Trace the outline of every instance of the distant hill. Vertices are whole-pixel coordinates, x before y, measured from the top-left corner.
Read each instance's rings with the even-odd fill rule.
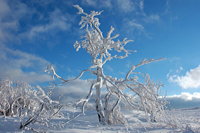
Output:
[[[167,105],[168,109],[172,109],[187,108],[193,108],[200,107],[200,101],[198,100],[190,100],[192,101],[188,100],[188,101],[178,98],[169,98],[166,100],[170,103]]]

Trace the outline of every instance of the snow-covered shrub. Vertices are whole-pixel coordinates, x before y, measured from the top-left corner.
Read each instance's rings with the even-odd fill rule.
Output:
[[[135,80],[130,83],[127,84],[132,92],[133,94],[133,95],[128,97],[130,98],[128,99],[133,106],[133,108],[143,111],[149,116],[149,120],[152,122],[156,122],[158,120],[162,119],[165,114],[164,111],[166,103],[167,103],[165,99],[159,96],[159,93],[160,87],[163,85],[155,83],[151,80],[149,75],[147,73],[144,77],[144,82],[139,82],[139,80]]]
[[[13,117],[20,117],[22,123],[21,124],[21,128],[25,127],[31,123],[32,124],[35,122],[39,121],[44,123],[44,121],[46,122],[57,113],[60,108],[61,107],[57,101],[52,101],[42,88],[38,86],[34,87],[24,82],[5,80],[1,80],[0,83],[0,115],[8,116]]]
[[[23,112],[24,109],[29,110],[33,112],[36,110],[38,106],[32,104],[39,104],[37,103],[32,102],[32,96],[34,96],[34,91],[30,89],[32,87],[27,84],[22,82],[15,82],[8,80],[2,80],[4,81],[0,81],[0,109],[1,115],[10,116],[18,116],[23,115],[22,113],[24,113],[24,115],[27,113]]]

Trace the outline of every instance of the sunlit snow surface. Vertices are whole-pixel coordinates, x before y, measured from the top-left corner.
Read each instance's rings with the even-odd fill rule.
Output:
[[[85,116],[80,116],[79,118],[72,121],[64,126],[60,126],[51,127],[51,125],[48,129],[44,129],[43,131],[48,132],[70,133],[128,133],[126,132],[133,133],[186,133],[200,133],[200,108],[191,108],[187,109],[180,109],[168,110],[166,119],[170,122],[166,123],[161,123],[163,122],[155,123],[151,123],[147,122],[144,118],[145,117],[143,113],[137,111],[133,111],[133,113],[129,112],[126,116],[129,122],[129,124],[125,126],[103,126],[98,124],[96,113],[92,111],[88,111]],[[8,118],[0,117],[0,131],[1,133],[10,132],[10,133],[15,132],[25,132],[21,130],[19,130],[20,122],[19,124],[19,119],[15,118]],[[62,119],[56,120],[55,118],[54,122],[59,124],[59,121],[66,121]],[[38,130],[41,131],[43,130]],[[28,132],[30,131],[25,131]]]

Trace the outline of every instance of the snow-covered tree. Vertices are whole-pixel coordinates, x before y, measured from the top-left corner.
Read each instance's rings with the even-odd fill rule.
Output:
[[[127,73],[124,78],[115,78],[105,74],[103,69],[105,64],[113,59],[123,59],[128,57],[129,51],[125,48],[126,44],[133,41],[126,38],[122,40],[117,40],[120,34],[112,35],[114,28],[111,26],[105,37],[100,28],[100,24],[99,19],[96,17],[102,13],[102,12],[91,11],[90,13],[86,13],[80,6],[74,4],[74,7],[78,9],[79,12],[77,13],[81,15],[81,20],[79,24],[81,27],[81,29],[84,29],[85,33],[83,40],[75,42],[74,46],[77,52],[81,48],[85,49],[91,56],[91,60],[92,64],[89,68],[82,71],[76,78],[67,80],[58,75],[52,65],[47,66],[47,72],[51,73],[55,77],[62,80],[62,81],[67,82],[78,79],[86,72],[89,72],[97,77],[93,80],[87,96],[79,101],[78,104],[82,104],[82,112],[84,115],[85,106],[88,102],[95,91],[96,95],[95,96],[96,110],[98,117],[99,122],[102,124],[122,124],[126,123],[126,119],[120,110],[120,103],[125,102],[129,104],[133,109],[139,109],[145,111],[150,117],[152,121],[156,121],[156,117],[163,109],[163,105],[162,101],[158,97],[158,92],[160,85],[155,84],[150,80],[150,76],[134,72],[136,68],[141,66],[152,62],[162,60],[160,59],[152,59],[148,60],[146,59],[142,61],[137,65],[133,65]],[[102,95],[103,88],[107,88],[106,89],[105,95]],[[127,94],[128,89],[130,93]]]
[[[21,127],[19,128],[23,129],[31,124],[33,125],[35,123],[40,122],[40,124],[48,124],[48,122],[53,116],[57,114],[62,106],[60,105],[58,101],[53,101],[45,92],[40,86],[33,87],[30,85],[24,82],[18,81],[5,80],[1,80],[0,83],[0,116],[3,115],[6,117],[16,117],[20,118],[21,123]]]

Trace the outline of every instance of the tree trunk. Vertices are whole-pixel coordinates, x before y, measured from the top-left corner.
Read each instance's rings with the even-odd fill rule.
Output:
[[[101,124],[106,124],[104,111],[103,110],[101,96],[102,79],[101,77],[102,71],[102,67],[97,67],[97,82],[98,84],[96,86],[96,109],[99,121]]]

